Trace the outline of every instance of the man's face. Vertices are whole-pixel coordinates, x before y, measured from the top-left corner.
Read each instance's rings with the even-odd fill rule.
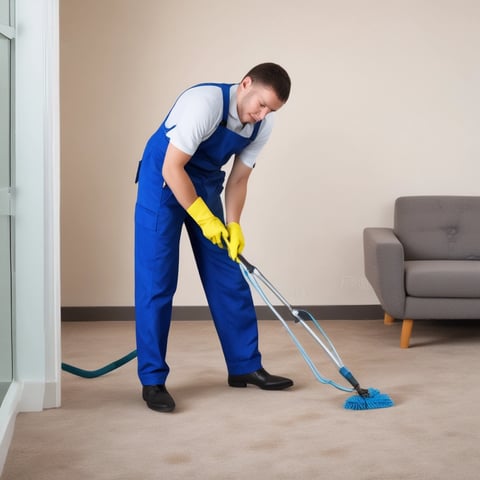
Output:
[[[237,109],[240,121],[244,124],[249,123],[256,123],[264,119],[268,113],[278,110],[283,106],[284,102],[280,101],[272,88],[268,87],[261,83],[252,81],[250,77],[245,77],[239,85],[237,92]]]

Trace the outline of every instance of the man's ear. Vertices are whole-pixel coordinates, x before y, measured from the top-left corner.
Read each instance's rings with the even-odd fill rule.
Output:
[[[241,85],[243,89],[248,89],[248,88],[253,82],[251,77],[249,76],[247,76],[242,80]]]

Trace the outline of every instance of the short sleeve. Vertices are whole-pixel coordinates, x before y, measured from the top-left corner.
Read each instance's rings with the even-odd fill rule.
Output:
[[[208,85],[194,87],[187,90],[179,97],[169,114],[166,120],[166,126],[169,130],[167,134],[172,144],[182,151],[190,155],[194,154],[200,144],[211,136],[216,129],[222,118],[223,108],[223,99],[222,90],[215,86]]]

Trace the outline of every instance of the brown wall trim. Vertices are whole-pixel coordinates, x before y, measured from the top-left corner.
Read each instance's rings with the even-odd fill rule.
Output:
[[[356,320],[379,319],[383,318],[383,311],[380,305],[333,305],[329,306],[315,306],[301,307],[307,310],[318,320]],[[134,314],[134,307],[128,306],[117,306],[113,307],[103,306],[97,307],[62,307],[61,312],[62,321],[133,321],[135,317]],[[207,320],[211,319],[210,310],[205,306],[174,306],[172,316],[173,320]],[[259,320],[272,320],[277,318],[275,316],[267,306],[257,306],[256,309]],[[287,321],[290,317],[287,307],[276,307],[280,313]]]

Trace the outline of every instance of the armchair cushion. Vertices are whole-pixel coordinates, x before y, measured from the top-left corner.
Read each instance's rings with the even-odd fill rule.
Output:
[[[405,261],[405,288],[408,296],[417,297],[440,298],[480,298],[480,261],[456,260],[431,260],[429,261]]]
[[[394,223],[394,231],[404,248],[406,260],[440,260],[444,259],[459,260],[480,260],[480,224],[479,220],[480,204],[480,197],[454,196],[399,197],[395,202]]]

